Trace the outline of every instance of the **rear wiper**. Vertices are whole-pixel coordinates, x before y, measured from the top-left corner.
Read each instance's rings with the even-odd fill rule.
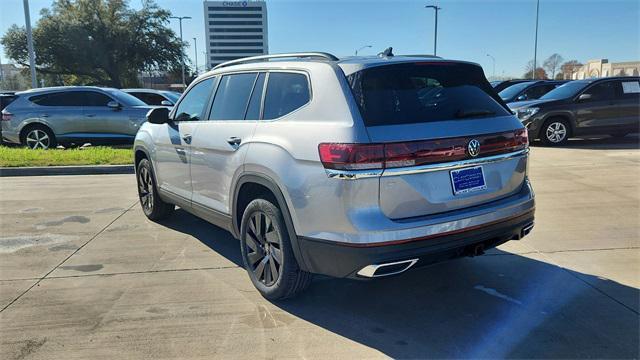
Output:
[[[496,113],[493,111],[482,109],[478,109],[462,110],[462,109],[457,111],[455,115],[457,119],[458,118],[465,118],[482,116],[493,115]]]

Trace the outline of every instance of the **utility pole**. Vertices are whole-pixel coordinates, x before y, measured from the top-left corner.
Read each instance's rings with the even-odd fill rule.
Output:
[[[438,21],[438,11],[442,9],[441,8],[437,6],[433,5],[428,5],[424,7],[426,8],[430,8],[434,9],[435,13],[435,22],[434,41],[434,48],[433,55],[436,56],[437,54],[437,41]]]
[[[491,58],[492,59],[493,67],[493,80],[497,80],[495,78],[496,75],[495,74],[495,59],[492,55],[488,54],[486,54],[486,56]]]
[[[355,50],[355,56],[358,56],[358,52],[364,49],[368,48],[372,48],[372,45],[367,45],[363,46]]]
[[[32,32],[30,20],[30,16],[29,5],[28,0],[23,0],[23,4],[25,16],[25,21],[27,36],[27,42],[29,55],[29,59],[31,79],[31,84],[32,88],[37,88],[36,74],[35,65],[35,56],[34,52]]]
[[[539,6],[540,2],[541,1],[537,0],[536,5],[536,19],[535,32],[534,51],[533,68],[532,75],[532,79],[536,80],[535,79],[536,77],[537,63],[537,51],[538,35],[539,13]]]
[[[182,24],[182,20],[185,19],[190,19],[192,18],[188,16],[180,17],[171,16],[170,18],[179,20],[179,26],[181,45],[181,50],[183,50],[183,39]],[[185,69],[184,55],[181,52],[181,56],[182,76],[182,83],[184,88],[186,88]]]
[[[197,40],[194,36],[193,41],[194,41],[194,45],[195,63],[195,74],[197,77],[198,73],[198,59],[197,44]]]

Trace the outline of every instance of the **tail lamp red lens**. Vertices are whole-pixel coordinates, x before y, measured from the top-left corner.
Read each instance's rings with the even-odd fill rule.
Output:
[[[378,144],[323,143],[319,145],[320,160],[326,169],[347,170],[363,170],[406,167],[462,160],[472,158],[467,152],[467,146],[470,140],[477,139],[481,144],[480,157],[484,157],[526,149],[529,145],[527,129],[521,129],[510,132],[472,137],[464,137],[433,140]]]
[[[2,112],[1,120],[6,121],[10,121],[12,118],[13,114],[5,111]]]

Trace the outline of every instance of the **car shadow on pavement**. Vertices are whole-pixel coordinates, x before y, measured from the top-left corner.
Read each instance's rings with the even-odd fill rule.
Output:
[[[452,261],[413,271],[401,276],[371,281],[353,281],[322,278],[314,282],[307,292],[298,298],[276,303],[280,308],[297,317],[395,358],[639,358],[639,322],[637,306],[640,295],[638,289],[585,274],[578,273],[515,254],[497,251],[497,255],[489,255]],[[614,294],[617,299],[625,299],[636,307],[615,300],[607,294]]]
[[[212,250],[228,259],[236,265],[242,267],[242,262],[238,240],[232,237],[230,233],[223,229],[209,223],[193,215],[182,209],[178,208],[172,216],[161,222],[161,224],[170,228],[176,231],[190,235],[197,239]]]
[[[640,138],[638,134],[632,134],[621,138],[617,138],[608,136],[598,137],[571,138],[565,145],[559,146],[556,148],[563,149],[561,148],[580,149],[603,150],[623,150],[640,149]],[[542,146],[541,142],[536,142],[536,145]]]
[[[636,358],[640,355],[640,318],[638,314],[640,290],[604,278],[573,271],[536,259],[495,249],[491,254],[473,258],[464,258],[410,271],[403,275],[369,281],[347,280],[316,276],[308,290],[296,298],[272,303],[286,313],[394,358]],[[190,235],[238,266],[242,266],[238,241],[227,232],[181,210],[177,210],[175,215],[162,223],[175,230]],[[279,323],[268,326],[288,326]]]

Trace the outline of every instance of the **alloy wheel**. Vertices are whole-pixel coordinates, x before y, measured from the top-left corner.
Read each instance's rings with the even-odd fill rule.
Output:
[[[140,199],[143,207],[147,212],[152,212],[154,203],[153,192],[153,185],[152,178],[150,172],[147,167],[142,167],[139,172],[138,178],[139,192]]]
[[[28,147],[32,149],[37,149],[39,148],[44,149],[48,149],[50,145],[51,141],[47,133],[40,129],[34,129],[29,132],[26,137],[26,142]]]
[[[280,275],[283,261],[281,235],[275,227],[271,218],[265,212],[257,211],[251,215],[246,233],[246,250],[247,262],[256,279],[265,285],[270,286],[276,283]]]
[[[567,135],[567,131],[566,127],[563,123],[559,122],[553,122],[547,126],[546,131],[546,136],[549,141],[553,143],[560,143],[565,139]]]

